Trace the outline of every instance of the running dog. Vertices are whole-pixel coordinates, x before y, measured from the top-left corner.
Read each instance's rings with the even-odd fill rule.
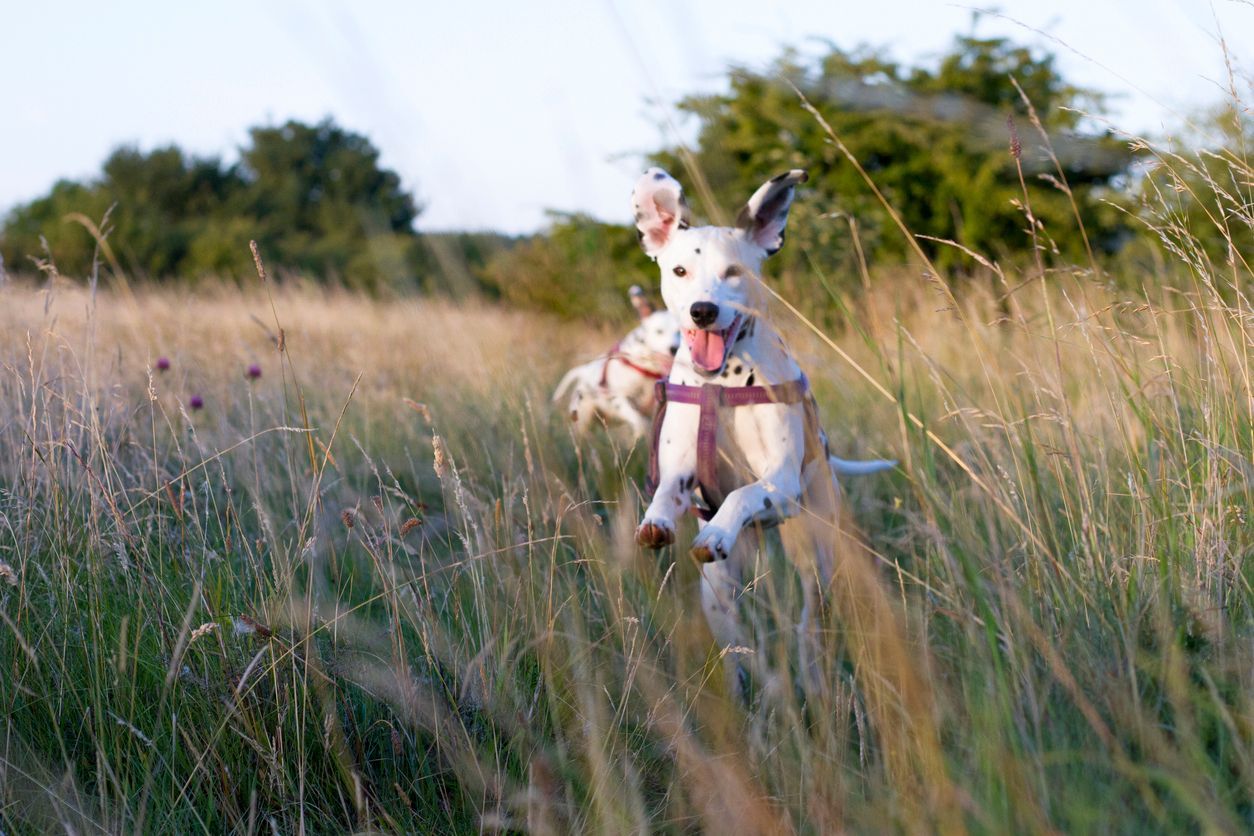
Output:
[[[873,473],[896,465],[888,460],[853,462],[832,457],[804,374],[764,314],[768,295],[758,272],[764,259],[780,250],[796,186],[808,178],[803,170],[791,170],[763,183],[740,212],[733,227],[691,227],[681,185],[665,171],[651,167],[638,182],[631,198],[642,249],[660,266],[662,297],[682,329],[683,343],[666,382],[659,383],[650,467],[652,498],[635,536],[639,544],[654,550],[674,543],[677,519],[693,509],[703,518],[690,552],[700,565],[702,606],[713,635],[724,648],[743,648],[729,654],[729,663],[744,648],[737,609],[744,566],[758,539],[745,530],[772,526],[794,517],[802,537],[786,539],[790,559],[801,574],[804,598],[801,629],[809,630],[813,611],[832,576],[839,495],[835,475]]]
[[[656,311],[640,287],[635,285],[629,290],[630,299],[640,318],[640,324],[600,358],[571,369],[561,380],[553,396],[553,402],[559,402],[570,389],[569,417],[579,432],[586,432],[597,418],[620,421],[628,426],[636,439],[646,434],[654,407],[655,384],[669,373],[674,357],[680,346],[679,326],[674,316],[667,310]]]

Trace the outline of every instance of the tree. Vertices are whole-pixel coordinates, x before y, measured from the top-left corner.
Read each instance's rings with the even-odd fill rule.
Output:
[[[481,272],[486,287],[512,304],[550,311],[568,318],[580,318],[598,322],[622,320],[633,314],[627,302],[627,291],[633,283],[648,287],[656,284],[656,269],[640,251],[634,229],[619,225],[602,223],[585,215],[550,213],[551,224],[548,230],[495,255]]]
[[[1031,246],[1014,159],[1009,155],[1008,117],[1017,123],[1033,214],[1044,224],[1046,247],[1066,260],[1086,259],[1089,246],[1101,253],[1117,248],[1126,228],[1120,212],[1102,201],[1115,197],[1110,184],[1129,169],[1132,153],[1109,133],[1084,133],[1082,118],[1069,107],[1101,108],[1100,97],[1065,83],[1051,59],[1005,40],[962,37],[935,68],[905,68],[874,52],[848,52],[835,48],[812,63],[789,51],[766,73],[733,68],[728,93],[684,99],[679,108],[697,119],[700,126],[692,159],[708,184],[716,206],[704,206],[700,191],[692,195],[697,210],[729,217],[763,179],[786,168],[808,168],[811,178],[790,222],[790,247],[781,252],[779,270],[810,273],[811,262],[825,272],[851,275],[849,227],[832,221],[843,216],[857,220],[864,248],[873,260],[904,259],[910,247],[859,174],[799,103],[794,84],[819,110],[931,257],[943,268],[961,268],[972,263],[961,251],[933,239],[954,241],[977,252],[1000,257],[1026,251]],[[1058,171],[1034,128],[1015,79],[1033,105],[1058,159]],[[672,148],[653,156],[656,162],[682,173],[684,156]],[[1066,179],[1088,239],[1082,235],[1062,180]]]
[[[59,179],[47,195],[13,209],[7,218],[0,236],[0,254],[10,272],[17,273],[34,271],[34,261],[53,254],[60,269],[71,275],[85,275],[90,271],[95,243],[89,233],[80,225],[69,220],[75,212],[97,221],[103,219],[110,206],[109,198],[88,184]]]
[[[79,276],[89,271],[96,242],[78,218],[98,223],[109,217],[105,229],[121,266],[129,272],[163,276],[188,268],[189,249],[200,231],[200,225],[244,185],[232,168],[225,167],[215,158],[193,158],[171,145],[145,153],[126,145],[115,150],[105,161],[99,181],[84,183],[59,181],[48,195],[13,210],[4,228],[0,251],[14,268],[29,265],[29,257],[43,255],[41,237],[47,240],[48,250],[64,273]]]
[[[99,178],[81,183],[61,181],[45,196],[11,211],[0,235],[0,255],[14,271],[43,253],[43,238],[62,272],[83,275],[90,267],[95,241],[75,217],[82,216],[98,221],[108,214],[111,246],[124,270],[158,280],[189,280],[206,274],[243,278],[254,271],[247,241],[258,239],[270,265],[374,290],[411,284],[416,270],[424,261],[413,224],[420,210],[395,173],[380,166],[379,153],[365,136],[342,129],[328,119],[314,126],[290,121],[281,126],[254,128],[237,164],[225,166],[220,159],[190,157],[173,145],[145,153],[131,146],[119,148],[105,161]]]
[[[254,235],[277,263],[361,287],[378,288],[405,282],[417,257],[417,238],[412,226],[420,211],[412,196],[403,190],[398,174],[379,166],[379,152],[366,137],[341,129],[328,119],[312,127],[292,120],[279,127],[252,128],[250,145],[241,152],[241,167],[247,184],[241,214],[256,219]]]

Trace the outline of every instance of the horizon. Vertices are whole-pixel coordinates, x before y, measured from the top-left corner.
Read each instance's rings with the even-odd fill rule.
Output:
[[[96,178],[106,155],[119,146],[134,145],[145,151],[172,144],[190,154],[234,162],[250,127],[329,118],[369,139],[424,209],[414,226],[421,232],[534,233],[546,227],[549,213],[581,213],[606,221],[626,221],[627,195],[644,153],[691,139],[693,125],[678,118],[674,105],[682,96],[722,92],[732,64],[762,69],[789,47],[811,56],[827,42],[846,50],[870,46],[907,65],[930,65],[957,36],[1002,37],[1053,53],[1068,81],[1107,94],[1111,124],[1137,134],[1163,135],[1184,129],[1190,116],[1223,100],[1227,56],[1242,83],[1250,83],[1240,56],[1226,55],[1220,39],[1232,42],[1240,26],[1254,26],[1254,8],[1231,0],[1212,7],[1201,0],[1120,1],[1098,8],[1066,0],[1044,15],[1026,0],[1002,3],[1002,14],[976,14],[971,6],[891,1],[875,15],[857,7],[841,10],[814,0],[798,4],[633,5],[631,17],[612,3],[586,8],[579,20],[549,21],[564,10],[552,2],[522,9],[483,1],[473,10],[391,8],[388,14],[353,15],[325,4],[310,8],[288,1],[252,11],[236,1],[207,15],[195,9],[156,7],[132,25],[115,17],[97,29],[91,16],[41,8],[19,8],[8,31],[53,32],[65,43],[51,62],[37,37],[19,39],[0,62],[11,78],[36,66],[44,75],[16,92],[10,112],[25,117],[28,131],[0,133],[0,152],[24,165],[0,181],[0,215],[47,193],[56,181]],[[194,28],[202,33],[194,45],[171,35]],[[83,96],[84,79],[95,77],[101,90]],[[895,28],[904,15],[913,19],[908,32]],[[1170,48],[1174,60],[1151,59]],[[476,58],[475,50],[491,51],[492,59]]]

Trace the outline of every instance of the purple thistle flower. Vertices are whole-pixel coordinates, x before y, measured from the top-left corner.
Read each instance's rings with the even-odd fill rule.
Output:
[[[260,378],[262,375],[262,370],[259,364],[254,363],[248,366],[246,373],[247,377],[254,380]]]
[[[199,410],[203,408],[204,404],[203,398],[199,395],[192,395],[189,400],[189,405],[192,410]]]
[[[156,360],[155,367],[159,372],[165,372],[169,370],[171,366],[170,360],[166,356],[161,356]]]

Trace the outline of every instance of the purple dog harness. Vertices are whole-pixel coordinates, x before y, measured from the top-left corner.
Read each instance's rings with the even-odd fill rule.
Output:
[[[803,373],[799,379],[778,385],[730,387],[709,383],[699,386],[688,386],[660,379],[655,386],[656,411],[654,415],[647,481],[646,485],[650,496],[656,491],[660,479],[658,457],[661,430],[668,402],[699,405],[697,444],[696,480],[708,509],[707,513],[697,510],[707,520],[725,500],[718,487],[717,468],[718,411],[720,407],[735,407],[776,403],[781,404],[801,404],[808,392],[808,382]],[[810,447],[811,427],[817,427],[817,417],[812,409],[807,409],[806,447]]]

